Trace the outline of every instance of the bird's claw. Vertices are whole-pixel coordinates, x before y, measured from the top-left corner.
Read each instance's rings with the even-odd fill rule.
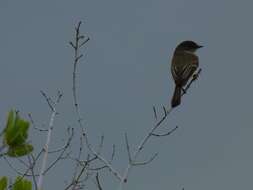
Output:
[[[200,75],[196,73],[196,74],[193,75],[192,78],[193,81],[197,80],[199,76]]]
[[[182,88],[183,94],[186,94],[186,89]]]

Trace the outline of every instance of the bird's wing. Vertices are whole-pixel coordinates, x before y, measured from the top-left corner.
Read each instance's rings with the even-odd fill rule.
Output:
[[[171,71],[174,79],[176,83],[180,83],[183,87],[186,84],[190,77],[191,77],[198,67],[199,64],[198,59],[198,58],[194,53],[188,52],[184,51],[186,52],[181,52],[177,54],[175,54],[172,61],[173,61]]]

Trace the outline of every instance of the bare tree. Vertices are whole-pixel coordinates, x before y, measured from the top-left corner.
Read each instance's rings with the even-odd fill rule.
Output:
[[[79,127],[68,127],[66,130],[67,135],[63,146],[51,151],[50,146],[53,142],[51,137],[55,127],[54,121],[59,113],[58,106],[61,102],[63,93],[58,91],[55,100],[49,96],[42,90],[41,94],[49,108],[51,114],[47,127],[39,127],[36,122],[35,122],[31,113],[28,114],[29,120],[33,129],[46,136],[46,141],[42,148],[36,149],[39,150],[37,154],[31,153],[21,158],[17,157],[14,161],[9,159],[9,158],[5,151],[7,147],[4,145],[0,146],[0,156],[17,175],[22,177],[18,179],[30,178],[33,184],[35,190],[41,190],[42,188],[45,175],[64,160],[71,160],[73,164],[73,174],[71,179],[66,184],[64,190],[71,190],[84,189],[88,181],[89,180],[93,181],[98,190],[103,190],[100,174],[104,169],[108,169],[119,182],[118,190],[123,190],[124,184],[128,182],[130,172],[133,167],[150,164],[157,156],[158,152],[143,161],[138,160],[138,157],[142,152],[144,148],[148,148],[147,143],[152,138],[158,138],[167,137],[174,133],[178,128],[178,125],[170,129],[165,129],[165,133],[157,133],[158,129],[166,126],[162,125],[174,108],[163,107],[161,116],[158,116],[157,108],[153,107],[153,110],[155,122],[143,135],[143,137],[135,147],[133,151],[129,144],[129,139],[126,132],[124,136],[125,146],[128,157],[123,159],[129,160],[122,174],[113,165],[116,150],[114,145],[112,145],[111,155],[107,159],[102,153],[104,141],[104,136],[102,135],[100,139],[98,149],[90,143],[90,138],[88,131],[88,127],[84,124],[79,104],[77,82],[77,74],[78,66],[84,55],[81,51],[86,46],[90,39],[90,38],[80,33],[82,22],[78,22],[75,28],[74,39],[68,43],[72,48],[74,53],[73,58],[72,87],[73,105],[76,116],[76,120]],[[199,69],[182,92],[182,97],[186,94],[194,81],[197,79],[202,69]],[[77,152],[71,149],[71,144],[74,138],[79,139],[79,146]],[[48,157],[50,153],[55,156],[53,161],[48,164]],[[14,183],[11,183],[7,188],[12,189]],[[84,153],[83,148],[89,150]],[[39,162],[40,158],[43,159],[41,163]],[[3,135],[4,131],[0,135],[1,137]]]
[[[156,121],[155,125],[150,128],[146,133],[143,138],[140,142],[135,148],[135,152],[131,153],[127,133],[125,133],[125,138],[126,148],[128,155],[128,163],[122,175],[116,168],[114,168],[112,164],[112,160],[114,156],[114,151],[113,151],[111,160],[106,159],[103,155],[101,155],[100,151],[96,151],[89,142],[88,138],[88,134],[87,130],[82,123],[82,119],[80,114],[80,110],[77,98],[76,78],[77,66],[79,62],[83,55],[79,53],[79,49],[89,41],[89,38],[84,36],[80,34],[80,29],[81,23],[80,21],[75,29],[75,41],[70,43],[70,44],[74,50],[75,54],[74,58],[73,81],[73,91],[74,105],[76,109],[76,112],[79,125],[83,132],[83,137],[85,140],[87,148],[90,150],[91,154],[100,160],[104,166],[99,168],[108,168],[111,173],[119,180],[119,185],[118,189],[121,190],[123,189],[123,186],[128,180],[129,173],[132,167],[137,166],[144,165],[148,164],[154,160],[159,153],[156,153],[145,161],[138,161],[137,159],[139,155],[144,148],[146,144],[150,139],[152,137],[156,137],[156,138],[169,136],[178,129],[178,126],[174,127],[175,128],[170,129],[162,134],[159,134],[156,132],[158,128],[161,128],[163,123],[171,112],[173,111],[173,108],[169,108],[163,107],[163,115],[158,120],[157,112],[155,107],[153,107],[154,117]],[[202,69],[199,69],[182,92],[183,92],[181,96],[185,95],[194,81],[197,79]],[[96,181],[99,190],[103,189],[99,181],[98,173],[96,173]],[[100,150],[102,147],[100,145]]]

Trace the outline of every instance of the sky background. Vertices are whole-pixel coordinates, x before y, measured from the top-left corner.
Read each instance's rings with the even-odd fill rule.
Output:
[[[78,68],[78,94],[82,113],[92,141],[98,145],[100,135],[105,134],[104,155],[109,159],[112,144],[116,144],[117,150],[114,166],[121,172],[126,167],[127,159],[124,141],[124,133],[127,132],[132,147],[137,144],[154,124],[152,106],[156,105],[161,116],[163,105],[169,105],[174,88],[170,72],[170,62],[175,46],[183,40],[193,40],[206,47],[198,51],[202,72],[198,81],[193,84],[188,94],[183,97],[182,105],[174,110],[163,125],[164,130],[178,126],[180,127],[173,135],[163,138],[152,139],[139,159],[147,159],[154,153],[159,152],[159,156],[149,165],[135,168],[131,171],[129,181],[124,189],[139,190],[167,189],[180,190],[203,190],[224,189],[235,190],[252,188],[253,159],[252,144],[253,129],[252,125],[252,72],[253,68],[252,59],[253,30],[252,23],[252,1],[220,0],[127,0],[77,0],[73,1],[65,0],[24,0],[20,1],[8,0],[0,0],[0,88],[0,115],[1,129],[5,124],[5,119],[8,111],[12,108],[20,110],[22,116],[26,118],[28,113],[32,113],[35,121],[39,126],[48,124],[50,111],[39,91],[44,90],[49,96],[55,96],[58,89],[65,94],[58,108],[60,115],[56,118],[52,144],[52,148],[61,146],[68,125],[77,129],[71,89],[72,82],[73,52],[68,43],[73,37],[75,24],[80,20],[84,21],[81,30],[91,38],[85,50],[85,56]],[[71,179],[73,165],[60,163],[45,178],[44,189],[63,189],[65,180]],[[117,189],[118,180],[105,169],[101,177],[101,183],[105,189]],[[41,148],[46,139],[45,135],[33,131],[31,138],[33,144]],[[0,165],[0,175],[16,176],[2,159]],[[89,189],[97,189],[92,183]]]

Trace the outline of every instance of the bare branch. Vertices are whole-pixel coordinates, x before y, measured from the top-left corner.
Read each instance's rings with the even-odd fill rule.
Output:
[[[105,169],[108,169],[108,166],[104,165],[99,167],[93,168],[89,168],[90,171],[97,171]]]
[[[63,97],[63,93],[62,92],[58,90],[57,94],[56,103],[59,103],[62,97]]]
[[[96,180],[98,189],[101,190],[102,190],[102,186],[101,186],[99,178],[99,174],[97,172],[96,176]]]
[[[56,107],[60,100],[62,96],[62,94],[58,92],[58,96],[56,101],[55,106],[52,105],[49,100],[50,100],[42,90],[41,92],[44,97],[45,97],[48,104],[52,111],[49,123],[47,137],[46,143],[43,149],[44,151],[44,156],[42,162],[41,171],[40,169],[40,174],[38,182],[38,188],[39,190],[42,189],[42,185],[44,176],[45,174],[46,166],[48,155],[48,149],[50,144],[51,138],[52,133],[54,124],[54,120],[57,113],[56,111]]]
[[[79,109],[78,105],[76,85],[76,75],[77,65],[80,59],[83,55],[84,54],[79,55],[79,49],[82,45],[83,43],[87,43],[88,41],[89,40],[85,40],[84,42],[79,41],[83,39],[82,34],[80,37],[80,27],[82,22],[80,21],[76,27],[75,30],[76,31],[75,36],[75,40],[74,45],[72,42],[71,44],[74,49],[74,59],[73,76],[73,84],[72,88],[73,92],[74,104],[76,111],[76,112],[78,115],[78,120],[80,125],[81,125],[80,123],[82,119],[81,118]],[[81,46],[80,44],[81,42]]]
[[[79,22],[75,29],[76,33],[75,34],[75,38],[74,47],[77,47],[75,48],[74,49],[74,63],[72,77],[73,82],[72,87],[73,97],[74,101],[74,105],[77,116],[78,123],[80,128],[82,132],[83,137],[85,140],[86,145],[90,152],[95,156],[103,163],[104,163],[113,174],[120,180],[122,180],[121,177],[121,176],[112,166],[109,161],[108,161],[103,157],[98,153],[100,152],[95,151],[89,142],[87,131],[87,129],[85,129],[82,123],[82,120],[79,107],[77,96],[76,81],[77,64],[80,59],[79,48],[81,47],[89,41],[89,38],[84,41],[85,42],[81,42],[79,41],[83,38],[81,37],[80,39],[80,30],[81,22]]]
[[[80,44],[79,47],[80,48],[86,44],[90,39],[89,36],[85,41]]]
[[[165,118],[167,115],[168,114],[166,109],[164,105],[163,108]]]
[[[73,49],[77,49],[76,48],[72,41],[69,42],[69,43],[72,47]]]
[[[36,127],[35,123],[32,117],[32,114],[30,113],[28,113],[28,116],[33,127],[35,129],[42,132],[47,131],[48,131],[48,129],[40,128]]]
[[[3,157],[7,164],[17,175],[21,175],[22,177],[22,175],[26,176],[30,176],[28,175],[27,174],[29,170],[28,171],[24,173],[16,169],[8,159],[6,156],[3,156]]]
[[[29,154],[27,157],[30,165],[30,169],[32,174],[33,183],[34,183],[35,190],[38,190],[37,182],[35,172],[34,174],[34,170],[35,162],[33,161],[32,160]]]
[[[100,154],[102,150],[104,141],[104,135],[101,135],[101,139],[100,142],[97,153]]]
[[[116,147],[113,143],[111,158],[109,162],[111,164],[115,156],[116,151]],[[97,171],[108,168],[108,166],[106,165],[104,165],[99,167],[93,168],[89,168],[89,170],[96,171]],[[95,158],[97,158],[96,155]]]
[[[116,148],[115,144],[113,144],[111,158],[110,162],[111,164],[115,156]]]
[[[61,152],[55,160],[51,163],[47,169],[46,168],[43,174],[44,175],[52,168],[58,163],[58,161],[66,158],[66,155],[64,158],[63,156],[70,144],[70,143],[72,140],[74,134],[73,131],[74,131],[72,127],[72,132],[70,137],[68,139],[64,147],[61,148]],[[52,151],[50,152],[48,150],[48,153],[55,153],[57,151]],[[58,153],[59,151],[57,149]]]
[[[78,62],[83,56],[83,54],[79,55],[78,58],[77,56],[75,61]]]
[[[107,166],[110,172],[111,170],[111,172],[115,177],[121,181],[122,179],[121,174],[120,176],[119,172],[116,171],[110,163],[111,162],[109,162],[103,157],[99,154],[90,146],[89,145],[89,149],[96,157],[97,155],[97,157],[101,162],[105,164],[106,168]]]
[[[77,160],[77,162],[79,162],[82,167],[82,168],[79,173],[76,177],[72,179],[72,182],[63,190],[69,190],[71,188],[72,190],[79,189],[83,187],[82,183],[86,181],[87,181],[87,180],[90,176],[89,172],[88,174],[87,172],[89,164],[97,159],[97,157],[90,158],[89,154],[88,153],[87,158],[85,161],[81,161]],[[83,179],[81,179],[81,178],[85,173],[86,175],[87,176]],[[85,172],[86,170],[86,173]]]
[[[72,140],[74,136],[74,128],[71,128],[71,133],[69,135],[68,139],[65,144],[61,147],[57,149],[49,151],[48,152],[49,154],[56,153],[63,151],[64,151],[69,147]]]
[[[193,75],[191,81],[187,84],[186,89],[185,87],[182,91],[181,97],[182,96],[187,93],[188,90],[193,82],[198,79],[199,76],[202,70],[200,67],[197,72]]]
[[[131,164],[134,166],[146,165],[152,162],[158,155],[158,153],[155,153],[149,160],[142,162],[135,162]]]
[[[132,162],[135,162],[136,160],[136,159],[146,143],[150,138],[152,136],[160,136],[154,133],[156,129],[160,127],[163,122],[164,122],[167,117],[171,112],[173,109],[172,107],[169,109],[168,110],[164,107],[163,106],[164,113],[163,117],[151,128],[141,141],[137,148],[132,157]],[[133,165],[130,163],[129,162],[124,172],[123,178],[122,179],[119,185],[119,190],[122,190],[123,188],[123,184],[127,182],[127,177],[128,179],[129,172]],[[183,92],[181,96],[183,96],[187,91],[190,87],[193,82],[197,79],[199,74],[200,74],[201,70],[200,68],[197,73],[197,74],[194,75],[192,79],[187,86],[184,93]],[[173,129],[166,134],[163,135],[168,135],[175,131],[177,128],[177,127]]]
[[[157,119],[157,114],[155,106],[153,106],[154,117],[156,121]]]
[[[152,133],[152,136],[159,137],[169,136],[171,134],[177,129],[178,129],[178,126],[176,126],[176,127],[167,132],[168,133],[160,134]]]
[[[81,158],[83,147],[83,139],[81,135],[80,137],[79,140],[80,138],[79,151],[77,159],[79,161]],[[78,171],[79,165],[79,164],[77,161],[74,171],[73,179],[75,179]],[[89,155],[88,156],[89,158]]]
[[[128,155],[128,160],[130,164],[132,164],[132,160],[130,150],[129,144],[128,140],[127,133],[125,133],[125,137],[126,147]]]
[[[140,143],[137,148],[137,149],[133,155],[132,160],[134,162],[148,140],[152,135],[156,129],[160,126],[167,117],[170,112],[171,112],[173,108],[171,108],[167,111],[166,112],[167,114],[162,117],[160,121],[159,121],[151,128],[147,134]],[[123,184],[127,182],[127,180],[129,173],[130,170],[133,165],[129,163],[125,170],[123,177],[123,179],[120,183],[119,189],[121,190],[123,188]]]
[[[47,96],[45,92],[41,90],[42,91],[40,91],[42,95],[45,99],[52,112],[54,111],[54,109],[53,102],[51,98]]]
[[[19,157],[15,158],[23,165],[27,168],[28,168],[31,166],[28,164],[20,158]]]
[[[85,171],[88,165],[88,163],[86,163],[82,168],[76,179],[72,180],[72,182],[63,190],[67,190],[69,189],[73,186],[72,190],[73,188],[74,190],[79,183],[80,185],[80,179]]]

